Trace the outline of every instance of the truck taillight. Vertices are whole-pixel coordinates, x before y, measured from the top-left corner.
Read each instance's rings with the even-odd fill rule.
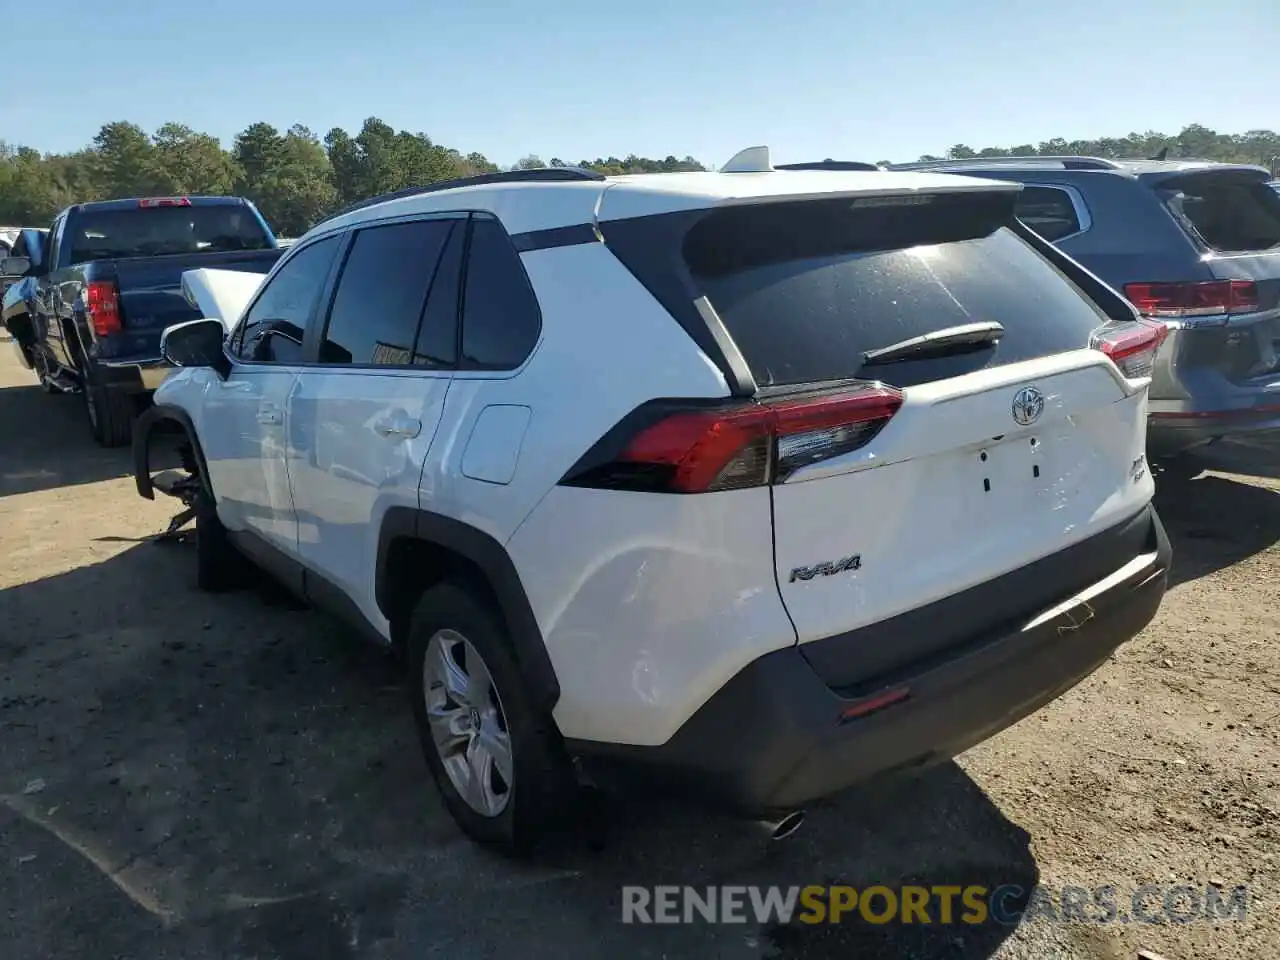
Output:
[[[118,293],[114,281],[93,281],[88,284],[85,297],[85,311],[91,327],[97,336],[106,336],[122,330]]]
[[[903,404],[902,392],[879,383],[762,401],[755,400],[705,406],[663,404],[626,421],[579,462],[562,481],[571,485],[651,492],[694,493],[729,490],[781,482],[802,467],[858,450],[876,436]]]
[[[143,198],[138,201],[138,207],[143,208],[172,207],[188,207],[192,205],[191,201],[188,197],[166,197],[162,198]]]
[[[1256,311],[1259,307],[1257,286],[1253,281],[1233,280],[1217,280],[1202,282],[1129,283],[1124,286],[1124,295],[1144,316],[1168,319],[1235,314]]]
[[[1132,322],[1114,324],[1095,331],[1090,347],[1105,353],[1128,378],[1144,378],[1152,375],[1156,353],[1168,334],[1168,329],[1164,324],[1146,320],[1136,320]]]

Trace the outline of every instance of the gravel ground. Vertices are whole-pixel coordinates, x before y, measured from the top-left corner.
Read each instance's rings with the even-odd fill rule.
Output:
[[[1132,958],[1143,947],[1168,960],[1262,958],[1280,950],[1280,738],[1280,450],[1262,445],[1222,448],[1197,480],[1162,485],[1158,500],[1176,550],[1173,587],[1155,622],[1091,678],[1054,704],[986,744],[920,778],[861,789],[815,811],[793,839],[767,846],[751,826],[684,811],[614,804],[610,840],[602,850],[572,836],[528,865],[500,861],[460,839],[428,784],[395,665],[327,620],[264,590],[214,599],[194,591],[191,547],[148,543],[173,511],[135,496],[126,452],[94,449],[83,425],[79,398],[42,395],[0,342],[0,935],[5,958],[373,958],[474,957],[865,958],[869,957]],[[1245,920],[1144,923],[1053,922],[1045,907],[1019,925],[641,926],[620,923],[622,884],[899,883],[1115,887],[1121,915],[1142,884],[1251,887]],[[1158,914],[1160,893],[1145,901]]]

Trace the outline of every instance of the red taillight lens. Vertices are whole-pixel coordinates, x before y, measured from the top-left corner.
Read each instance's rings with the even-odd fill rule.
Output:
[[[570,484],[621,489],[689,493],[730,490],[779,482],[804,466],[856,450],[870,441],[898,410],[904,399],[898,390],[875,383],[850,389],[803,396],[669,412],[630,435],[615,456],[589,457],[565,479]]]
[[[767,480],[770,452],[770,432],[769,415],[761,406],[732,409],[680,412],[670,415],[636,435],[623,451],[619,459],[621,463],[654,468],[665,468],[669,476],[666,486],[673,491],[688,492],[756,485]]]
[[[88,283],[85,297],[86,315],[95,334],[99,336],[105,336],[122,330],[119,308],[119,297],[114,282],[106,281],[96,281]]]
[[[170,197],[166,198],[145,198],[138,201],[139,208],[172,207],[187,207],[191,206],[191,200],[187,197]]]
[[[1254,281],[1222,280],[1193,283],[1131,283],[1124,286],[1125,295],[1145,317],[1178,318],[1249,312],[1258,309],[1258,293]]]
[[[1168,333],[1168,328],[1160,323],[1144,320],[1137,320],[1129,323],[1121,323],[1101,328],[1093,334],[1091,346],[1106,354],[1128,378],[1148,377],[1152,374],[1156,352]]]

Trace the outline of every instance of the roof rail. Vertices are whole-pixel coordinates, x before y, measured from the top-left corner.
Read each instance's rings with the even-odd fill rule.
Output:
[[[878,171],[882,169],[876,164],[862,161],[841,161],[828,158],[821,161],[815,161],[775,165],[775,169],[782,170],[815,170],[838,171]]]
[[[987,157],[959,158],[892,164],[890,169],[903,170],[940,169],[962,167],[986,167],[1008,165],[1058,165],[1061,169],[1082,170],[1122,170],[1121,164],[1107,158],[1063,155],[1022,155]]]
[[[325,222],[377,204],[406,197],[478,185],[526,182],[604,181],[607,177],[594,171],[578,167],[544,167],[530,169],[506,171],[438,181],[424,185],[407,187],[359,201],[325,218]]]

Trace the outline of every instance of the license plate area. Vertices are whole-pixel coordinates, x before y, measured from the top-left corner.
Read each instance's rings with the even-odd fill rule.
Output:
[[[1020,507],[1032,508],[1044,502],[1051,489],[1051,459],[1048,455],[1043,435],[1033,434],[992,441],[972,451],[966,477],[967,495],[965,499],[975,505],[975,512],[984,518],[1000,516],[1006,519]]]

